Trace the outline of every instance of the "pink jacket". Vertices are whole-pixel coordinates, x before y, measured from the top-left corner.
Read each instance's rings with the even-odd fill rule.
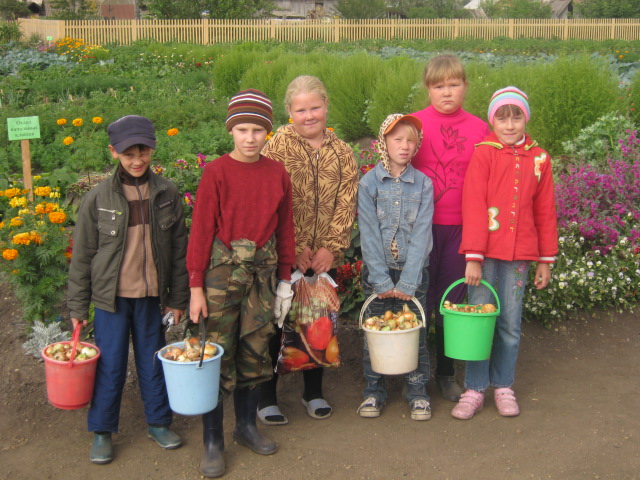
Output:
[[[468,168],[463,190],[463,232],[460,253],[465,254],[467,260],[481,261],[486,257],[507,261],[528,260],[544,263],[553,263],[558,250],[557,222],[551,160],[550,155],[527,136],[521,144],[514,146],[503,145],[492,132],[482,143],[478,144]]]

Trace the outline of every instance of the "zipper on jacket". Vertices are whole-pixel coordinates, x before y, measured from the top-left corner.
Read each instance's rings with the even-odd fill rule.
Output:
[[[143,227],[142,231],[143,237],[143,276],[145,284],[145,296],[149,297],[149,287],[146,268],[147,262],[146,234],[146,225],[143,221]],[[139,187],[139,181],[136,176],[135,183],[136,189],[140,202],[139,201],[140,218],[144,220],[144,216],[143,201],[142,194]]]
[[[98,207],[97,210],[109,213],[112,215],[111,219],[115,221],[116,215],[122,215],[122,212],[117,210],[112,210]]]

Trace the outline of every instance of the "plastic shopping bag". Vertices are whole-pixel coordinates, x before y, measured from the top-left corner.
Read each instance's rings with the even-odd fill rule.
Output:
[[[325,273],[311,277],[305,277],[300,271],[296,271],[292,276],[294,295],[291,308],[283,326],[282,342],[275,373],[281,374],[321,367],[340,367],[339,349],[337,335],[337,326],[340,303],[337,293],[335,289],[336,285],[331,277]]]

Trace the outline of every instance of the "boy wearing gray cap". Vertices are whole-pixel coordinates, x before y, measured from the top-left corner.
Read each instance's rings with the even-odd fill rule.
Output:
[[[128,115],[108,125],[109,151],[118,164],[113,174],[86,194],[79,210],[73,238],[74,244],[68,283],[68,304],[74,329],[79,322],[87,324],[90,303],[96,308],[93,326],[96,344],[102,353],[97,365],[94,392],[88,416],[88,430],[95,433],[89,459],[96,464],[110,463],[113,458],[111,434],[118,431],[119,411],[127,369],[130,336],[133,344],[137,372],[149,436],[165,449],[179,448],[181,438],[168,428],[172,420],[161,363],[154,361],[155,352],[165,345],[162,315],[173,311],[175,324],[179,321],[187,305],[189,296],[186,262],[187,233],[180,194],[173,183],[153,173],[149,167],[156,144],[153,122],[143,116]]]

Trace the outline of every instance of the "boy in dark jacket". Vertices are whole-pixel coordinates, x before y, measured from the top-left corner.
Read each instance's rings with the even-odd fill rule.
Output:
[[[128,115],[110,124],[107,131],[110,139],[109,152],[119,162],[114,174],[87,193],[79,210],[74,235],[74,247],[69,274],[68,303],[74,328],[80,322],[87,324],[90,302],[95,306],[94,330],[95,342],[102,353],[97,365],[94,393],[88,416],[88,430],[95,432],[90,454],[92,463],[103,464],[111,462],[113,458],[111,435],[118,430],[120,404],[126,376],[130,335],[133,343],[136,367],[149,435],[164,449],[178,448],[181,444],[181,438],[168,428],[172,420],[161,363],[154,360],[154,355],[165,343],[162,325],[162,315],[173,311],[175,324],[179,321],[186,308],[189,296],[186,257],[187,236],[180,194],[173,183],[154,174],[149,167],[156,143],[153,123],[145,117]]]

